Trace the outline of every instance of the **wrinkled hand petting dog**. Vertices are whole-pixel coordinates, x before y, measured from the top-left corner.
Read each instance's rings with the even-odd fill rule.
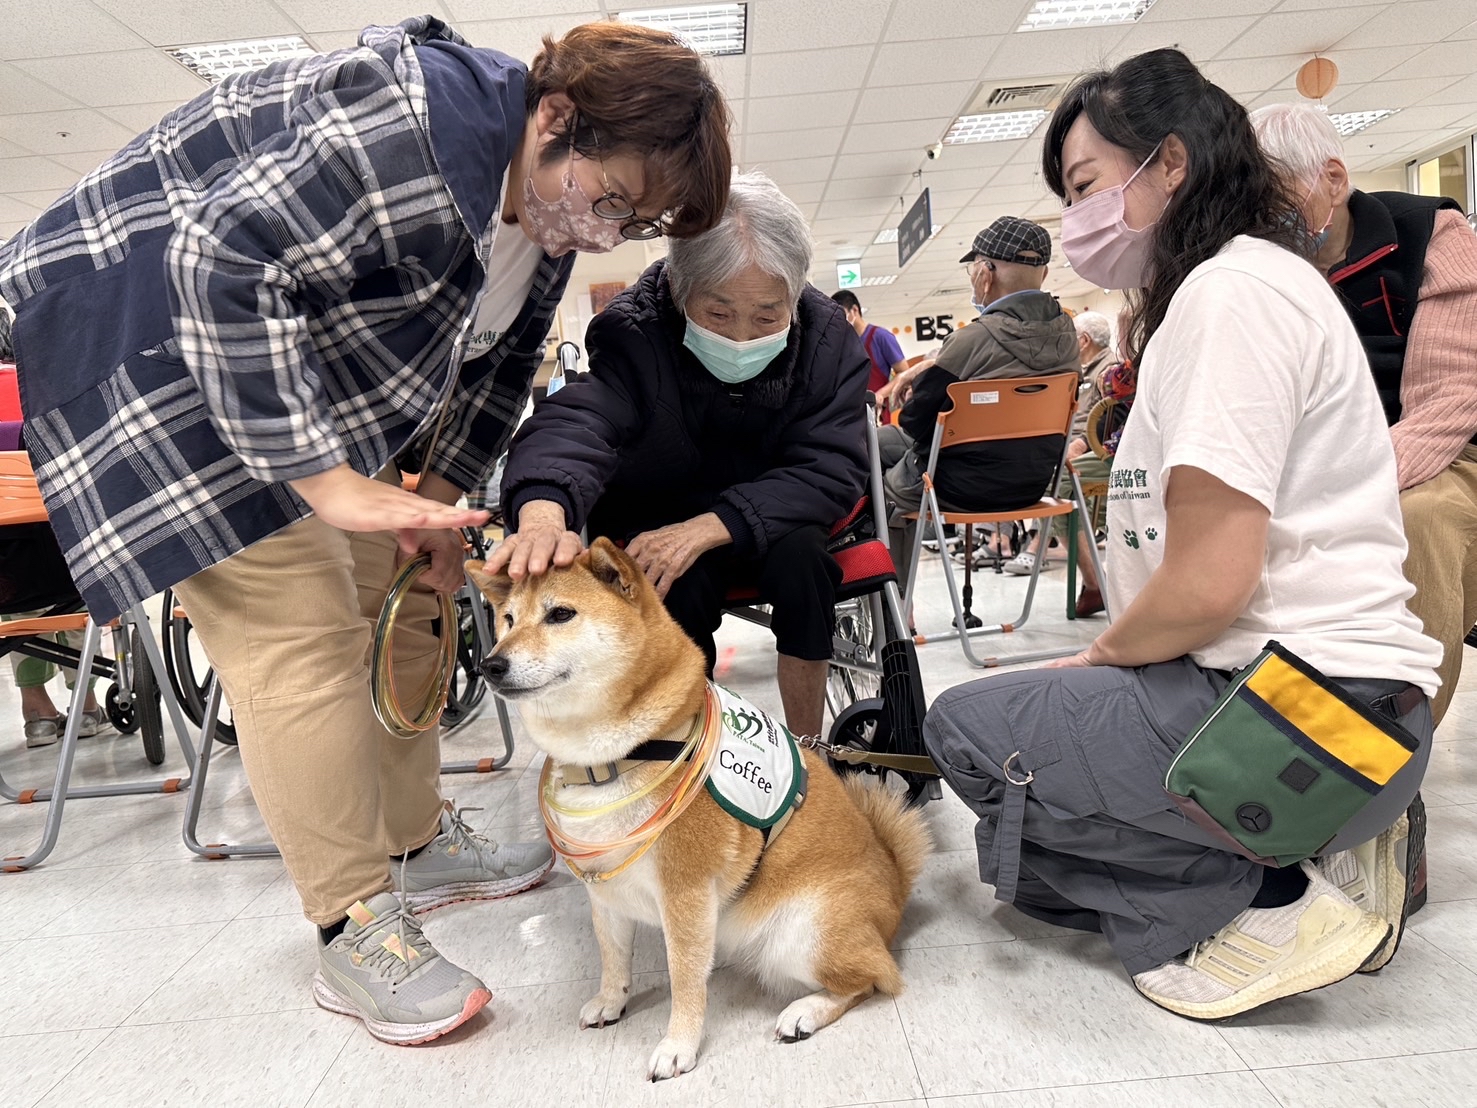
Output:
[[[705,679],[703,655],[669,616],[641,566],[603,538],[568,566],[516,581],[469,562],[468,572],[497,610],[499,641],[483,667],[494,690],[518,708],[531,738],[550,756],[541,785],[541,805],[552,842],[589,893],[602,966],[599,991],[578,1014],[581,1028],[601,1028],[622,1018],[629,997],[634,930],[641,922],[663,930],[672,993],[668,1032],[649,1058],[649,1079],[672,1078],[695,1067],[702,1037],[708,977],[716,957],[736,961],[773,989],[807,992],[781,1011],[774,1034],[786,1042],[807,1038],[874,993],[898,994],[904,985],[889,946],[931,844],[923,819],[894,795],[856,775],[841,779],[812,750],[799,751],[788,732]]]

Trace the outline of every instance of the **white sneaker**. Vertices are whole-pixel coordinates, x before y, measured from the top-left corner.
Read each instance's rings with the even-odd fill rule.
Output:
[[[1004,572],[1016,575],[1030,575],[1034,570],[1037,556],[1028,551],[1024,551],[1014,557],[1004,562],[1002,568]],[[1041,565],[1042,571],[1049,570],[1051,563],[1049,558],[1042,558]]]
[[[1410,808],[1397,822],[1375,839],[1354,848],[1320,859],[1317,864],[1324,877],[1360,908],[1380,916],[1392,927],[1392,933],[1385,945],[1359,972],[1374,973],[1386,966],[1398,949],[1409,910],[1411,876],[1424,849],[1425,835],[1425,806],[1418,795]]]
[[[1214,936],[1195,946],[1184,960],[1169,962],[1132,978],[1139,993],[1161,1007],[1194,1020],[1220,1020],[1249,1011],[1277,999],[1331,985],[1355,973],[1378,952],[1392,932],[1389,924],[1381,917],[1360,908],[1324,877],[1317,867],[1306,862],[1301,865],[1309,880],[1308,889],[1295,904],[1273,909],[1247,909]]]

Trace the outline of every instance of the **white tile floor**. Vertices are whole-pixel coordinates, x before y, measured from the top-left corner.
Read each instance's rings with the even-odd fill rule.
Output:
[[[1216,1027],[1184,1022],[1138,999],[1102,941],[1033,922],[998,902],[978,883],[970,814],[952,797],[927,809],[938,841],[896,942],[909,990],[896,1000],[873,999],[810,1041],[785,1047],[769,1039],[782,1003],[726,968],[714,972],[704,1053],[695,1072],[655,1088],[642,1081],[646,1059],[663,1030],[668,1006],[662,947],[654,932],[638,941],[629,1018],[602,1032],[577,1030],[577,1009],[592,991],[599,965],[583,893],[566,873],[507,902],[449,907],[429,917],[427,932],[448,956],[479,973],[494,989],[494,1002],[470,1024],[434,1044],[410,1050],[375,1043],[356,1022],[318,1010],[309,995],[314,939],[278,860],[200,861],[179,839],[183,795],[73,801],[57,849],[42,868],[0,878],[0,1104],[29,1105],[397,1106],[419,1104],[569,1105],[944,1106],[951,1108],[1091,1108],[1195,1104],[1200,1108],[1322,1108],[1327,1105],[1477,1106],[1477,743],[1477,666],[1442,729],[1425,793],[1430,811],[1431,899],[1390,968]],[[539,834],[532,793],[539,759],[525,742],[509,770],[485,777],[447,777],[446,794],[485,810],[473,819],[505,839]],[[201,832],[211,838],[259,837],[263,832],[234,751],[218,748]],[[737,623],[724,629],[726,682],[776,710],[768,634]],[[1070,626],[1062,619],[1064,572],[1045,576],[1031,625],[993,649],[1037,649],[1088,641],[1098,620]],[[23,749],[16,692],[0,686],[0,774],[28,785],[50,781],[55,753]],[[79,781],[113,781],[149,773],[136,740],[113,736],[84,743],[76,761]],[[0,856],[26,850],[39,838],[43,806],[0,806]],[[977,676],[950,642],[920,650],[928,694]],[[487,755],[496,748],[491,721],[480,720],[447,740],[448,757]],[[986,574],[976,580],[987,613],[1020,601],[1025,581]],[[948,625],[934,568],[920,620],[925,629]],[[182,775],[183,759],[174,751],[165,770]]]

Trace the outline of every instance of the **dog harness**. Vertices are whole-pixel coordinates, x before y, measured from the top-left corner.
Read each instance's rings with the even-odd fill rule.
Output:
[[[710,682],[707,687],[704,708],[686,742],[654,739],[638,746],[624,759],[594,767],[563,767],[565,774],[582,770],[585,780],[571,783],[601,787],[635,768],[654,761],[669,761],[670,766],[640,789],[607,806],[571,808],[558,803],[552,761],[545,763],[540,788],[540,804],[550,842],[576,876],[590,883],[607,880],[625,869],[653,846],[660,833],[688,808],[702,785],[725,812],[762,832],[766,850],[804,800],[808,778],[794,735],[744,699]],[[644,798],[675,778],[675,784],[653,815],[624,838],[610,843],[583,843],[557,828],[556,814],[583,817],[607,814]],[[636,847],[632,854],[611,871],[589,871],[580,866],[623,847]]]

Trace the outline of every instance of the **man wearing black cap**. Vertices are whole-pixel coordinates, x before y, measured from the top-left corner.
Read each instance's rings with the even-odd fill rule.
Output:
[[[967,266],[979,319],[947,337],[937,358],[913,383],[912,394],[900,413],[897,426],[881,429],[881,451],[889,499],[895,508],[915,512],[922,501],[922,478],[938,415],[948,404],[947,386],[965,380],[1080,373],[1076,329],[1053,296],[1041,290],[1051,256],[1051,237],[1042,226],[1017,217],[1003,216],[979,233],[961,262]],[[1064,447],[1063,435],[953,447],[940,463],[934,484],[943,507],[964,511],[1006,511],[1036,503],[1044,493]],[[911,549],[911,527],[900,525],[891,547],[901,576]]]

